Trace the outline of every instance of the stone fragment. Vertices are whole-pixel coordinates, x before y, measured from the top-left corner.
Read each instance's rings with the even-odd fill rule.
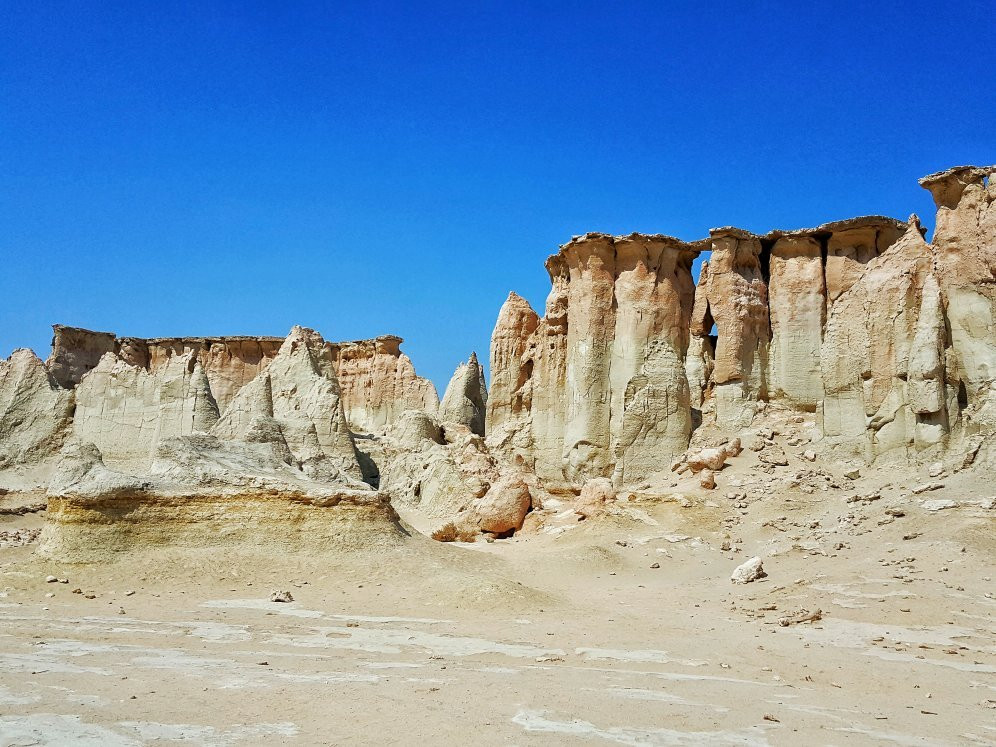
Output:
[[[928,511],[935,512],[948,509],[957,508],[959,504],[956,501],[948,499],[933,499],[922,501],[921,506]]]
[[[767,576],[763,568],[763,563],[761,557],[752,557],[737,567],[733,572],[731,576],[731,581],[735,584],[743,584],[750,583]]]
[[[615,500],[616,494],[611,481],[605,478],[594,478],[585,482],[578,497],[574,503],[574,512],[583,519],[587,519],[605,513],[607,505]]]

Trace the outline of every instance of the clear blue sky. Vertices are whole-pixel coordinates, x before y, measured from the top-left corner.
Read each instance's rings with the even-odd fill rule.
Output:
[[[5,2],[0,27],[0,356],[25,345],[46,356],[53,321],[137,336],[200,334],[284,334],[295,322],[316,328],[331,340],[399,333],[418,370],[443,387],[455,365],[475,349],[485,360],[493,321],[509,289],[517,290],[541,310],[548,288],[543,259],[572,235],[593,230],[622,233],[635,230],[698,238],[714,225],[734,224],[763,232],[875,212],[904,218],[914,210],[932,225],[932,203],[915,178],[955,164],[996,161],[996,66],[991,58],[996,16],[991,2],[893,3],[501,3],[31,2]]]

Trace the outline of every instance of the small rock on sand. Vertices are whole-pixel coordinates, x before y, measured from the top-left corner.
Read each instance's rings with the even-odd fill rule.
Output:
[[[270,596],[270,602],[288,603],[294,601],[292,594],[288,591],[273,591]]]
[[[947,509],[955,508],[959,505],[956,501],[948,499],[933,499],[923,501],[921,505],[925,510],[934,512]]]
[[[762,559],[759,557],[752,557],[734,570],[730,578],[731,581],[736,584],[746,584],[768,576],[763,569]]]

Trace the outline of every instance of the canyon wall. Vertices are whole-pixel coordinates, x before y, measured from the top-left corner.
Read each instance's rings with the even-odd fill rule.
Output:
[[[242,336],[150,338],[118,337],[113,333],[94,331],[54,324],[52,351],[44,364],[53,380],[64,389],[75,388],[88,372],[96,368],[107,353],[131,367],[142,369],[156,378],[176,359],[184,356],[192,367],[195,363],[207,380],[208,389],[219,414],[224,413],[242,388],[268,367],[286,338],[267,336]],[[403,338],[387,335],[373,339],[345,342],[324,342],[338,377],[347,420],[354,431],[362,433],[383,432],[407,409],[423,409],[434,412],[438,406],[438,397],[431,381],[417,376],[411,361],[400,349]]]
[[[996,428],[996,221],[994,168],[960,167],[926,177],[920,183],[933,193],[938,212],[934,242],[927,244],[915,215],[907,223],[879,216],[861,217],[804,229],[756,234],[730,226],[711,230],[708,239],[691,243],[660,236],[587,234],[572,240],[546,262],[552,286],[543,318],[512,293],[500,310],[491,345],[491,386],[487,409],[487,439],[494,452],[535,472],[550,489],[576,489],[594,477],[612,477],[617,485],[635,485],[662,471],[687,448],[692,429],[702,423],[731,434],[746,429],[769,403],[814,416],[823,435],[822,447],[844,458],[922,460],[991,446]],[[708,250],[696,287],[692,284],[691,260]]]

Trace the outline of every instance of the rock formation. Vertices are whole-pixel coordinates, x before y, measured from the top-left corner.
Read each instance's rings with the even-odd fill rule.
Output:
[[[638,479],[686,448],[691,427],[688,405],[689,389],[683,366],[694,296],[691,264],[700,247],[665,236],[587,234],[571,241],[546,263],[553,285],[544,317],[536,321],[521,298],[508,298],[492,341],[492,377],[499,385],[489,393],[488,440],[500,454],[516,453],[551,489],[619,471],[623,479]]]
[[[615,485],[633,485],[652,478],[688,447],[691,431],[702,423],[721,434],[737,434],[769,403],[816,416],[827,450],[870,461],[885,457],[907,460],[933,459],[947,451],[973,453],[996,437],[996,212],[990,168],[960,167],[921,179],[939,207],[934,243],[927,245],[915,217],[907,223],[879,216],[860,217],[810,228],[757,235],[734,227],[712,229],[709,239],[691,243],[659,236],[590,234],[574,239],[546,262],[553,286],[541,319],[514,293],[502,307],[492,340],[492,387],[489,393],[487,439],[493,453],[535,474],[549,491],[579,490],[590,479],[611,476]],[[711,252],[693,288],[690,261],[703,251]]]
[[[459,364],[448,385],[439,407],[440,420],[466,425],[476,435],[483,436],[485,432],[485,423],[487,392],[483,368],[479,363],[475,353],[472,354],[468,362]]]
[[[435,413],[439,400],[435,388],[429,380],[417,376],[412,362],[400,349],[402,338],[394,336],[382,336],[372,340],[331,343],[331,350],[338,377],[347,419],[354,432],[361,433],[385,432],[406,410],[423,410]]]
[[[73,441],[66,445],[58,469],[50,482],[47,519],[38,551],[61,562],[84,563],[108,561],[131,550],[182,549],[219,549],[280,554],[291,552],[321,553],[344,549],[369,549],[383,543],[398,543],[404,537],[387,497],[358,482],[323,483],[313,481],[283,461],[278,450],[267,444],[226,441],[210,436],[169,438],[160,442],[150,471],[141,477],[123,473],[106,466],[96,445]]]
[[[937,203],[937,227],[930,244],[915,215],[905,223],[875,215],[762,235],[731,227],[712,229],[708,238],[692,243],[662,235],[589,233],[571,240],[545,262],[552,286],[542,318],[514,292],[504,302],[491,340],[491,391],[475,354],[458,367],[440,403],[431,383],[417,376],[397,337],[332,344],[310,329],[295,327],[287,337],[118,338],[115,334],[55,326],[52,353],[44,363],[27,349],[0,363],[0,485],[48,486],[52,520],[43,546],[57,557],[84,557],[87,547],[111,548],[169,539],[141,523],[144,517],[183,523],[177,542],[203,543],[228,520],[250,522],[256,508],[275,511],[284,521],[272,536],[295,546],[294,523],[313,528],[330,543],[340,541],[317,527],[323,519],[306,507],[341,507],[393,527],[388,499],[437,523],[440,538],[503,537],[539,521],[542,505],[561,506],[566,495],[581,517],[595,516],[638,493],[686,484],[709,490],[725,479],[724,462],[739,456],[742,432],[763,474],[790,463],[773,441],[772,422],[793,423],[793,446],[810,445],[798,458],[809,465],[822,453],[852,461],[890,460],[956,470],[996,459],[996,168],[958,167],[920,180]],[[696,285],[692,275],[693,260],[708,251]]]
[[[71,392],[61,388],[39,358],[30,350],[20,349],[15,351],[8,360],[0,360],[0,469],[35,463],[51,456],[59,450],[72,420],[73,400]]]

